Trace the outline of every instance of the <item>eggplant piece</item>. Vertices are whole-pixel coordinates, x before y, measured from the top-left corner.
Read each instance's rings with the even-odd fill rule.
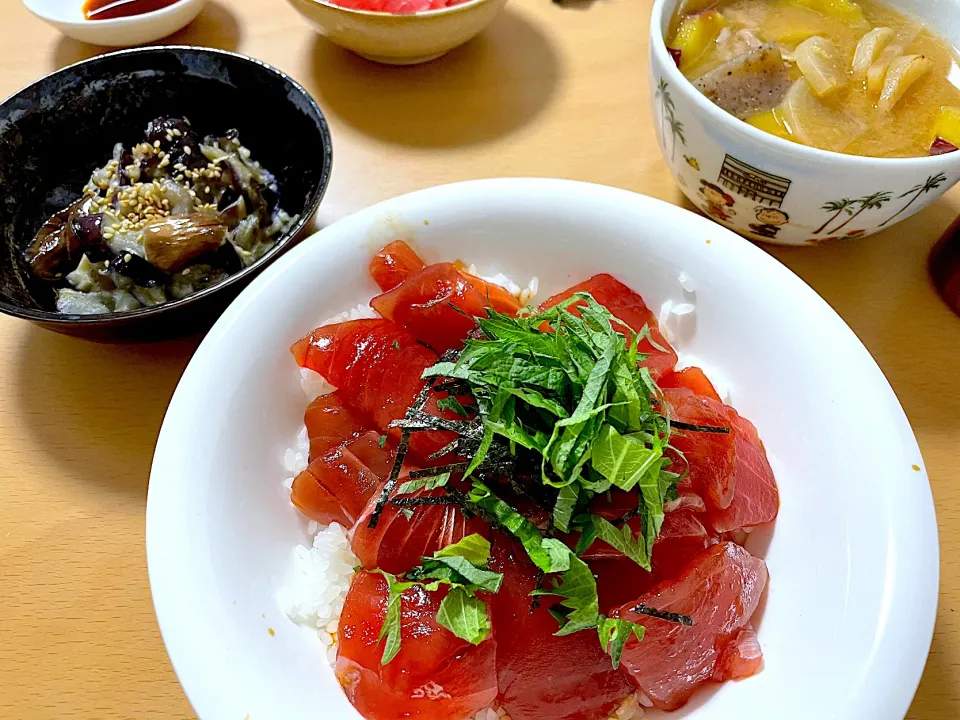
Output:
[[[206,166],[207,162],[200,149],[200,137],[192,128],[185,118],[162,116],[151,121],[147,126],[145,141],[155,146],[159,140],[160,148],[170,159],[170,166],[180,163],[189,168],[194,169]]]
[[[226,271],[204,264],[197,263],[172,276],[169,289],[171,297],[175,299],[181,299],[220,282],[226,279],[229,275]]]
[[[119,155],[119,165],[117,169],[119,181],[119,186],[129,186],[140,180],[140,170],[139,165],[131,152],[123,148]],[[128,170],[129,167],[136,168],[133,174]]]
[[[276,186],[262,186],[261,191],[263,199],[266,204],[267,212],[272,215],[275,213],[279,206],[279,190],[274,187]]]
[[[216,251],[209,256],[209,264],[215,268],[221,269],[231,275],[241,270],[243,266],[242,262],[234,246],[230,242],[225,242]]]
[[[84,214],[78,212],[73,215],[70,222],[73,233],[77,236],[81,247],[92,262],[98,262],[108,259],[112,254],[103,237],[103,225],[104,217],[102,213]]]
[[[229,209],[232,213],[234,209],[242,199],[242,194],[232,187],[227,187],[219,197],[217,209],[222,214],[227,213]]]
[[[227,233],[227,226],[215,215],[197,213],[192,215],[159,219],[146,224],[143,229],[143,242],[146,260],[162,271],[169,273],[182,269],[194,259],[202,255],[213,252],[222,244]]]
[[[24,253],[24,258],[34,275],[41,280],[57,281],[76,267],[85,251],[94,251],[91,256],[102,255],[103,241],[100,225],[102,221],[102,214],[97,221],[95,215],[83,215],[82,211],[90,198],[80,198],[72,204],[50,217],[39,230],[30,246]]]
[[[112,271],[130,279],[137,285],[149,288],[164,285],[167,281],[167,275],[145,259],[136,254],[127,252],[118,254],[111,260],[109,266]]]

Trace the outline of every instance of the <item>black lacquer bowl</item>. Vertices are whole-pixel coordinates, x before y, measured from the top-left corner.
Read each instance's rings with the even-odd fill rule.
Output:
[[[209,325],[254,275],[278,257],[311,219],[328,185],[332,162],[332,146],[328,126],[317,104],[301,86],[279,71],[254,59],[218,50],[189,47],[148,47],[99,56],[53,73],[7,99],[0,107],[0,229],[4,237],[0,257],[0,311],[56,331],[106,341],[149,340],[197,331]],[[107,162],[117,141],[129,145],[141,140],[148,121],[160,115],[187,116],[201,135],[237,128],[251,155],[276,176],[282,208],[301,218],[262,259],[220,283],[181,300],[128,312],[80,316],[56,312],[54,286],[34,279],[22,259],[23,252],[48,217],[79,197],[92,171]]]

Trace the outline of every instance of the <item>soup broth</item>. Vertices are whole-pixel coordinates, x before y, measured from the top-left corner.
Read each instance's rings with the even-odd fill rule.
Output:
[[[792,141],[831,151],[874,157],[912,157],[956,151],[960,140],[960,75],[954,48],[916,20],[872,0],[688,0],[680,3],[668,33],[668,45],[682,72],[700,91],[725,110],[760,129]]]

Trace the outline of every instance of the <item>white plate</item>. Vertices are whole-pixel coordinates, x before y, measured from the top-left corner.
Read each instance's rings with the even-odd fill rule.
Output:
[[[293,545],[308,540],[282,485],[281,456],[300,426],[305,403],[288,346],[326,317],[368,300],[377,291],[366,270],[373,252],[388,239],[412,236],[427,261],[462,259],[488,271],[502,270],[522,284],[538,275],[542,298],[598,272],[611,272],[641,293],[652,308],[682,295],[676,278],[684,270],[697,284],[697,332],[684,349],[709,363],[730,382],[733,403],[758,426],[780,484],[782,510],[773,530],[753,533],[750,546],[768,561],[771,579],[758,630],[766,661],[759,676],[702,693],[678,717],[740,720],[744,718],[885,720],[903,717],[917,686],[931,641],[938,592],[938,541],[931,493],[914,436],[895,395],[865,348],[826,303],[786,268],[747,241],[688,211],[626,191],[559,180],[487,180],[434,188],[392,200],[351,216],[319,232],[269,268],[228,309],[194,355],[169,406],[154,457],[147,509],[147,553],[152,591],[162,633],[180,681],[202,720],[277,718],[357,719],[340,690],[314,634],[287,621],[273,599],[290,565]]]
[[[83,14],[83,0],[21,0],[29,11],[70,38],[97,45],[113,47],[129,47],[155,41],[173,34],[193,21],[205,6],[207,0],[180,0],[174,4],[152,12],[126,17],[103,20],[87,21]]]

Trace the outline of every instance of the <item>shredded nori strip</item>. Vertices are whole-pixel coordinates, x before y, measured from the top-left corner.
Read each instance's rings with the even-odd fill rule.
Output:
[[[456,451],[460,442],[460,438],[458,437],[439,450],[428,456],[428,460],[435,460],[452,453]]]
[[[428,496],[391,498],[388,503],[397,507],[414,507],[431,505],[458,505],[459,503],[452,496],[446,495],[441,496]]]
[[[390,427],[396,427],[413,431],[440,430],[446,430],[469,437],[477,436],[477,425],[467,421],[448,420],[419,411],[412,413],[408,413],[408,417],[390,422]]]
[[[448,472],[453,473],[465,471],[468,465],[465,461],[441,466],[427,468],[410,472],[409,479],[413,480],[438,476]]]
[[[401,439],[398,448],[395,462],[387,481],[384,486],[373,512],[368,523],[368,527],[372,529],[376,528],[380,517],[390,496],[397,484],[404,459],[408,449],[410,438],[410,432],[405,430],[401,433]]]
[[[711,426],[699,425],[676,421],[671,420],[670,423],[671,428],[688,431],[695,432],[719,434],[728,434],[732,431],[729,427]]]
[[[694,623],[692,616],[651,608],[641,603],[630,609],[637,613],[661,619],[666,621],[683,625],[689,627],[693,627]]]

